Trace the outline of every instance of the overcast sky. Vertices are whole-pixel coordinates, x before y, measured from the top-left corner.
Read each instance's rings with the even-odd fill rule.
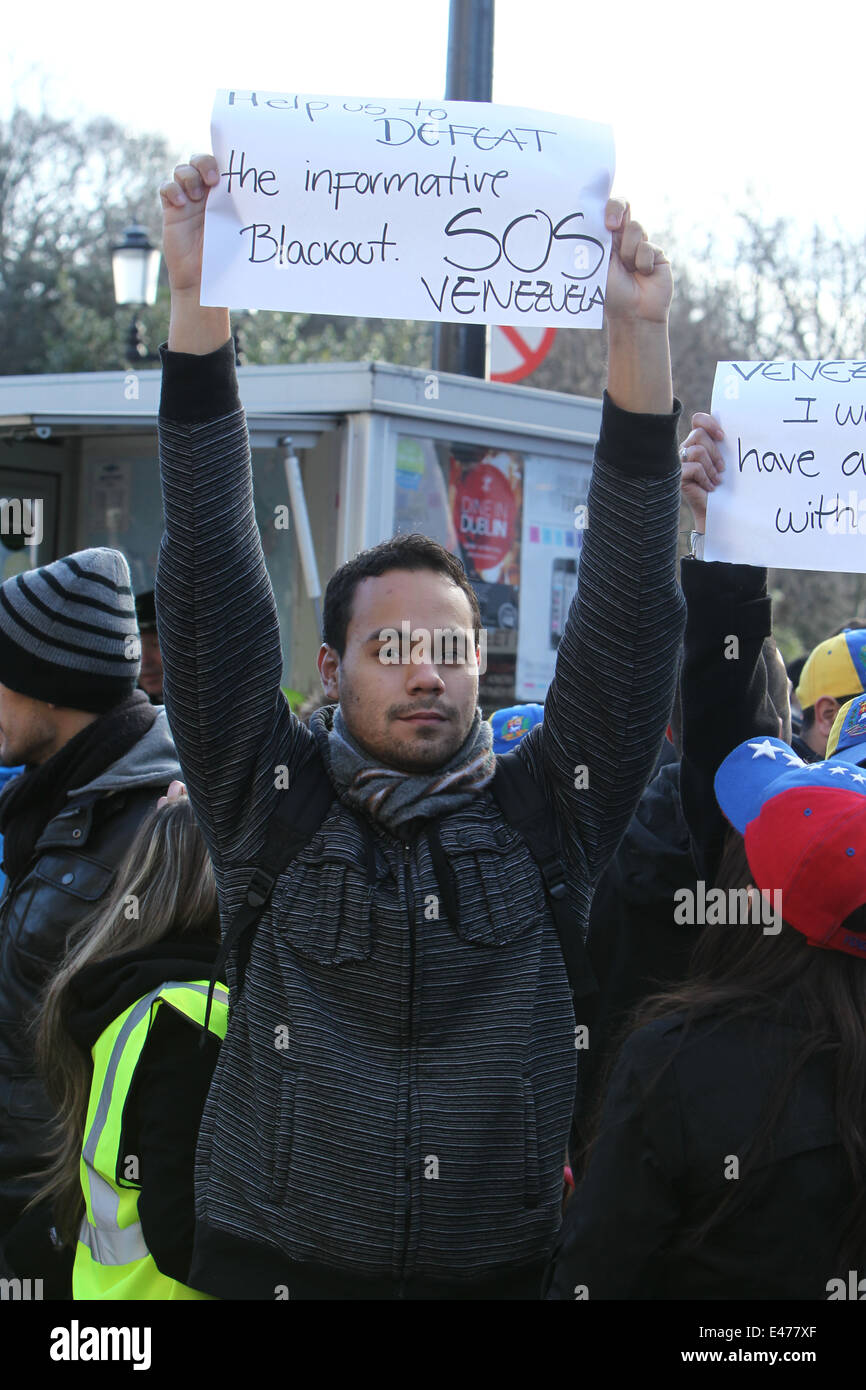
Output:
[[[682,232],[711,228],[758,199],[764,214],[791,215],[807,226],[819,220],[829,232],[837,222],[854,234],[866,231],[866,184],[861,161],[866,20],[862,0],[842,0],[823,6],[798,0],[733,0],[714,6],[690,0],[496,0],[494,101],[612,122],[617,146],[615,191],[628,197],[653,234],[668,222]],[[445,88],[448,0],[278,0],[241,4],[215,0],[150,0],[136,5],[90,0],[83,7],[43,0],[7,7],[3,23],[7,71],[0,103],[44,104],[55,114],[106,114],[135,129],[164,131],[178,156],[209,146],[209,113],[216,87],[244,87],[345,96],[441,97]]]

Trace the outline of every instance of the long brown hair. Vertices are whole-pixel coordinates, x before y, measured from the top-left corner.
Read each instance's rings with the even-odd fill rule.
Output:
[[[646,998],[629,1019],[624,1036],[655,1020],[675,1014],[685,1015],[677,1049],[683,1046],[693,1025],[700,1020],[772,1020],[796,1024],[802,1041],[792,1052],[787,1069],[772,1089],[772,1097],[739,1171],[741,1179],[758,1168],[771,1152],[773,1130],[805,1065],[822,1053],[830,1060],[833,1075],[835,1116],[840,1141],[853,1181],[854,1198],[838,1234],[838,1257],[845,1262],[861,1257],[866,1244],[866,962],[849,954],[810,946],[804,935],[783,921],[777,935],[748,927],[704,925],[692,956],[688,979]],[[728,1184],[725,1196],[697,1227],[680,1234],[678,1250],[694,1249],[718,1224],[756,1195],[741,1181]],[[741,834],[729,829],[715,885],[723,890],[743,889],[754,882]],[[866,930],[866,911],[860,907],[845,923],[853,930]],[[674,1058],[671,1054],[652,1081],[656,1083]],[[598,1114],[585,1157],[597,1139]]]
[[[219,919],[216,890],[210,860],[189,801],[184,796],[152,810],[143,820],[122,861],[109,896],[78,925],[63,962],[47,988],[35,1027],[36,1062],[57,1115],[54,1131],[56,1146],[50,1167],[39,1172],[40,1188],[28,1206],[47,1201],[52,1204],[55,1226],[64,1243],[74,1243],[84,1211],[79,1169],[92,1077],[92,1060],[78,1048],[64,1021],[71,986],[83,968],[119,954],[158,943],[168,935],[197,934],[219,939]]]

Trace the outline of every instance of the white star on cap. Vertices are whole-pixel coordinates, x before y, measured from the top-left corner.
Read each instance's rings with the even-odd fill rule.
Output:
[[[753,759],[763,756],[775,760],[777,751],[767,738],[761,743],[748,743],[749,748],[756,750],[753,755]]]
[[[806,765],[800,757],[793,752],[784,753],[784,755],[789,765],[793,766],[804,767]]]
[[[847,769],[843,766],[838,766],[829,768],[829,775],[847,775]]]
[[[852,774],[852,778],[855,782],[862,783],[866,782],[866,777],[860,773],[856,774]]]

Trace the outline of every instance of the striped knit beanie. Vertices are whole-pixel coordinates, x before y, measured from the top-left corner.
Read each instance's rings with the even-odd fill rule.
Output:
[[[12,690],[62,707],[103,714],[133,692],[140,673],[140,641],[128,564],[119,550],[93,547],[7,579],[0,587],[0,682]]]

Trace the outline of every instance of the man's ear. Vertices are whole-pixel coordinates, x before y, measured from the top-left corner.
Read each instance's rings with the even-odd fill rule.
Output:
[[[820,696],[815,703],[815,724],[821,736],[828,736],[831,730],[840,706],[838,701],[828,696]]]
[[[321,645],[317,658],[317,664],[323,688],[324,694],[333,702],[339,702],[339,687],[340,657],[335,649],[326,644]]]

